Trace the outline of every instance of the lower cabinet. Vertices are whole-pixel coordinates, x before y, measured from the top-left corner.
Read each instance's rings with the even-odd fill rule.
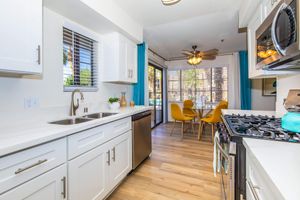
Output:
[[[67,199],[67,184],[66,186],[67,168],[65,163],[64,165],[58,167],[23,184],[7,192],[0,196],[0,200],[62,200]]]
[[[132,136],[131,131],[128,132],[118,137],[113,140],[108,144],[110,149],[111,154],[111,158],[109,170],[109,179],[111,188],[109,189],[112,189],[131,171],[132,167]]]
[[[107,145],[105,144],[98,147],[70,161],[68,165],[69,185],[69,199],[76,200],[90,200],[101,199],[105,197],[108,191],[107,185],[108,183],[108,154]]]
[[[71,160],[68,165],[69,189],[69,199],[74,200],[101,200],[131,171],[132,167],[132,163],[131,130],[121,135],[102,145],[97,147],[82,155]]]

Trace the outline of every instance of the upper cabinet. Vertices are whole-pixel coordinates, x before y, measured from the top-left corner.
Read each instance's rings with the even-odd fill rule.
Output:
[[[101,76],[101,80],[104,82],[132,83],[137,83],[137,45],[133,42],[122,35],[116,32],[109,34],[105,35],[103,39],[103,48],[102,52],[103,58],[103,65],[100,72]]]
[[[43,13],[42,0],[11,0],[7,1],[0,1],[0,24],[1,28],[0,33],[0,42],[1,46],[0,51],[0,72],[4,73],[27,74],[38,74],[42,73],[42,23]]]

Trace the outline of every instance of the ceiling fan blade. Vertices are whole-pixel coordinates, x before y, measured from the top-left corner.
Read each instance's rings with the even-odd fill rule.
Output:
[[[212,50],[204,51],[199,53],[200,56],[209,55],[217,55],[218,53],[218,49],[210,49]]]
[[[215,60],[216,58],[216,56],[214,55],[205,55],[200,57],[204,60]]]
[[[182,50],[182,54],[189,56],[192,56],[193,54],[193,53],[187,50]]]

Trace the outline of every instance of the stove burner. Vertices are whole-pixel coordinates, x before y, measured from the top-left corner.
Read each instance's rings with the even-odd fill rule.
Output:
[[[290,132],[281,128],[281,119],[273,117],[261,116],[262,115],[256,116],[252,115],[248,116],[244,115],[225,115],[224,118],[226,122],[229,126],[234,135],[241,136],[252,137],[266,139],[283,141],[292,142],[300,142],[300,133],[296,133]]]

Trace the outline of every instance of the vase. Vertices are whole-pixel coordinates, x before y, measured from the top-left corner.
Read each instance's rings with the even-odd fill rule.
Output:
[[[122,92],[121,95],[120,103],[121,107],[126,107],[127,106],[126,95],[125,97],[126,93],[124,92]]]

